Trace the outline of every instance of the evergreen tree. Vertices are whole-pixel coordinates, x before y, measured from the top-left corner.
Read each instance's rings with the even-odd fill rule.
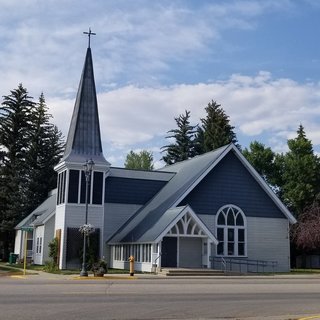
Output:
[[[190,111],[185,110],[185,114],[178,115],[180,116],[175,119],[178,129],[173,129],[167,132],[169,135],[165,138],[170,139],[174,139],[174,142],[161,148],[166,154],[163,156],[162,160],[168,165],[185,160],[192,158],[195,154],[195,143],[194,141],[196,129],[195,131],[196,126],[190,125]]]
[[[288,140],[288,144],[289,150],[283,158],[283,200],[291,210],[295,212],[297,217],[307,206],[311,205],[316,196],[320,190],[320,165],[319,158],[314,153],[312,144],[310,140],[306,138],[306,134],[302,125],[300,125],[298,129],[296,138]]]
[[[25,88],[20,84],[17,89],[11,91],[11,94],[3,97],[3,101],[0,107],[0,194],[0,236],[4,242],[4,258],[8,257],[9,252],[13,250],[14,234],[14,226],[33,210],[36,206],[46,198],[49,190],[56,187],[56,174],[52,168],[58,163],[62,152],[62,145],[61,134],[56,127],[49,122],[51,116],[47,112],[45,101],[43,94],[40,96],[39,104],[34,103]]]
[[[135,151],[130,151],[127,155],[125,163],[125,168],[130,169],[151,170],[153,170],[153,153],[146,150],[143,150],[138,153],[134,152]]]
[[[196,131],[194,139],[194,151],[195,155],[200,155],[205,153],[206,151],[204,141],[204,131],[201,126],[198,125],[196,128]]]
[[[26,200],[25,188],[26,186],[26,155],[30,138],[32,113],[35,107],[35,104],[25,88],[20,83],[18,88],[11,91],[10,95],[4,96],[0,108],[0,149],[2,149],[2,154],[3,158],[0,175],[0,199],[2,200],[0,206],[0,231],[4,240],[4,254],[6,258],[9,254],[9,250],[13,250],[14,231],[13,228],[26,214],[25,208]]]
[[[230,125],[230,121],[228,116],[226,114],[221,105],[212,100],[205,109],[207,114],[206,118],[201,119],[203,134],[203,149],[207,152],[218,148],[224,145],[228,144],[232,142],[237,144],[237,140],[236,135],[234,132],[234,127]]]
[[[32,115],[32,132],[30,140],[26,159],[27,167],[27,190],[26,190],[28,201],[27,206],[27,212],[29,213],[37,207],[47,196],[48,192],[56,187],[56,172],[54,171],[54,167],[60,160],[63,150],[64,145],[62,139],[62,135],[55,125],[50,123],[51,114],[48,113],[48,110],[43,93],[39,96],[39,101]]]

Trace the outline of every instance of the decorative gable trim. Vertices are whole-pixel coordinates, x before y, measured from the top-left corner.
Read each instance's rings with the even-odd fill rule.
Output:
[[[191,215],[192,214],[186,213],[171,229],[167,234],[167,236],[174,236],[195,237],[207,237],[207,236],[194,220]]]
[[[172,236],[195,237],[203,237],[201,238],[207,237],[216,245],[218,244],[218,240],[216,238],[195,213],[190,206],[186,206],[181,208],[180,212],[155,240],[155,242],[159,242],[163,237],[167,235]],[[173,208],[174,210],[179,208]]]

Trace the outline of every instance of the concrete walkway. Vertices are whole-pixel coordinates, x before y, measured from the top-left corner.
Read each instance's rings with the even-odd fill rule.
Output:
[[[129,273],[121,273],[117,274],[109,273],[102,277],[94,277],[92,273],[87,277],[80,277],[80,270],[78,274],[58,274],[50,273],[38,270],[34,270],[26,269],[26,277],[32,276],[49,279],[56,280],[97,280],[95,281],[104,280],[117,280],[156,279],[166,279],[170,278],[181,279],[185,278],[190,279],[215,279],[246,279],[244,278],[253,279],[320,279],[320,273],[300,274],[285,274],[263,275],[252,274],[248,275],[237,275],[233,276],[229,275],[225,276],[223,275],[193,276],[173,276],[167,277],[165,274],[141,273],[134,274],[134,276],[130,276]],[[23,269],[18,268],[14,267],[10,267],[10,265],[5,265],[5,267],[12,270],[14,272],[0,270],[0,276],[8,276],[19,277],[23,276]]]

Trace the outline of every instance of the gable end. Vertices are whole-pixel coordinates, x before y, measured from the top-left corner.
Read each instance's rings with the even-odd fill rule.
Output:
[[[179,204],[179,206],[190,204],[197,214],[202,214],[215,215],[221,206],[231,203],[241,208],[247,216],[256,217],[281,218],[286,218],[284,214],[248,170],[242,163],[234,152],[229,152],[199,183]]]

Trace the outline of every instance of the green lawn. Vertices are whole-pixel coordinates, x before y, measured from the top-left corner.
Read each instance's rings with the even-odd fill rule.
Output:
[[[17,272],[24,268],[24,264],[9,264],[4,262],[0,262],[0,270],[9,270]],[[80,269],[65,269],[63,270],[58,270],[53,273],[69,275],[70,274],[75,274],[80,273]],[[27,265],[26,268],[27,270],[44,271],[45,267],[46,266],[40,265]],[[129,270],[117,269],[108,269],[108,273],[111,274],[129,274]],[[89,274],[92,271],[88,270]]]
[[[25,265],[21,264],[9,264],[4,262],[0,262],[0,272],[1,274],[8,273],[17,273],[21,272]],[[290,273],[286,273],[289,274],[295,275],[304,274],[320,274],[320,269],[292,269]],[[53,273],[67,275],[77,274],[81,273],[79,269],[66,269],[62,270],[57,270],[51,273]],[[108,269],[108,274],[129,274],[129,270],[117,269]],[[27,265],[26,268],[27,270],[44,271],[44,266],[40,265]],[[138,274],[142,272],[134,272]],[[90,269],[89,271],[88,269],[89,273],[91,273]],[[274,273],[271,274],[274,275]]]
[[[0,275],[6,275],[14,273],[20,273],[22,272],[21,269],[13,268],[10,267],[10,265],[8,265],[5,263],[0,263]]]
[[[292,269],[291,272],[291,274],[303,274],[318,273],[320,274],[320,269]]]
[[[19,269],[24,269],[24,265],[22,264],[10,264],[2,262],[0,264],[0,268],[4,268],[12,270]],[[36,270],[41,271],[43,270],[43,266],[35,265],[27,265],[26,268],[28,270]]]

